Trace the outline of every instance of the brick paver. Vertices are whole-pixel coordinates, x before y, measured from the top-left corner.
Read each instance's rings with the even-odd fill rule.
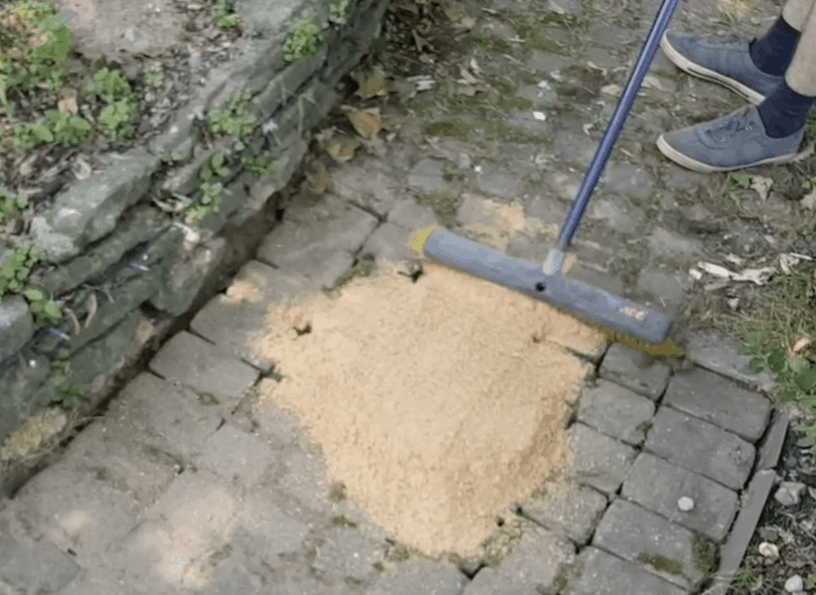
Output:
[[[563,591],[564,595],[687,595],[687,591],[660,578],[636,565],[593,547],[588,547],[581,552],[576,569],[578,576],[569,582],[567,588]]]
[[[653,399],[659,398],[666,388],[671,371],[668,365],[661,362],[644,360],[643,354],[621,343],[614,343],[607,351],[602,361],[599,372],[602,377],[626,387],[637,393]]]
[[[521,506],[524,515],[547,528],[571,540],[580,546],[587,543],[601,514],[607,506],[607,498],[602,494],[589,487],[569,482],[548,482],[533,496],[524,501]]]
[[[751,472],[756,451],[754,446],[736,435],[701,420],[679,412],[669,407],[662,407],[655,417],[644,448],[653,453],[681,466],[706,476],[736,490],[742,490]]]
[[[571,455],[565,467],[565,471],[568,477],[591,486],[600,491],[608,494],[616,492],[623,482],[636,455],[636,451],[632,448],[581,423],[575,423],[569,428],[568,432],[571,448]]]
[[[254,347],[259,330],[267,328],[267,315],[271,307],[314,291],[315,283],[301,275],[276,269],[257,261],[250,261],[239,271],[226,293],[217,295],[207,303],[191,322],[191,330],[265,372],[269,372],[274,364],[274,359],[260,353]]]
[[[622,496],[662,515],[690,529],[698,531],[716,541],[722,539],[727,533],[738,507],[738,499],[737,494],[714,481],[675,465],[648,453],[641,453],[635,462],[621,492]],[[691,498],[695,504],[694,509],[687,512],[680,511],[677,504],[678,499],[683,496]]]
[[[216,398],[237,399],[258,379],[259,373],[255,368],[229,355],[225,350],[211,344],[188,332],[181,332],[170,339],[150,362],[149,366],[152,371],[172,382],[177,382],[200,392],[214,395]]]
[[[708,576],[713,559],[705,560],[703,552],[709,551],[709,545],[704,538],[681,526],[676,524],[653,512],[622,499],[617,499],[606,511],[593,537],[592,545],[611,552],[656,574],[665,580],[692,591],[696,590]]]
[[[523,533],[520,540],[506,557],[496,567],[497,572],[504,578],[507,584],[525,588],[530,592],[538,591],[542,592],[552,588],[558,578],[562,565],[571,564],[575,556],[575,547],[572,543],[529,521],[523,521],[522,526]]]
[[[643,397],[620,385],[601,379],[594,386],[586,389],[581,393],[576,419],[606,434],[633,446],[641,445],[646,437],[646,432],[650,427],[655,408],[654,401]]]
[[[676,375],[667,389],[664,403],[686,413],[697,417],[731,431],[751,442],[756,442],[762,435],[768,423],[771,410],[771,402],[760,394],[747,390],[719,375],[699,368],[695,368],[691,371]]]

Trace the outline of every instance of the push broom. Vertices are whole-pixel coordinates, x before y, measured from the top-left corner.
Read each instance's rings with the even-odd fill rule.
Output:
[[[564,274],[566,254],[627,117],[679,0],[663,0],[625,88],[567,216],[555,248],[550,250],[543,265],[512,258],[441,229],[427,229],[416,236],[413,245],[416,251],[433,261],[508,288],[557,308],[618,337],[634,339],[637,347],[668,346],[668,351],[654,351],[674,355],[681,353],[668,339],[673,324],[669,318],[630,301],[569,278]]]

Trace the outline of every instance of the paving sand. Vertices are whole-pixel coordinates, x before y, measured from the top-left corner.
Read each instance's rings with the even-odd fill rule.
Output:
[[[605,341],[603,335],[544,305],[497,286],[434,264],[425,264],[425,274],[415,283],[394,268],[374,277],[353,281],[335,300],[322,297],[308,303],[278,307],[268,314],[268,329],[259,334],[256,348],[279,363],[282,382],[264,382],[261,397],[294,412],[325,454],[331,479],[345,485],[347,495],[361,505],[378,524],[395,533],[403,543],[431,555],[443,552],[469,553],[494,531],[496,514],[511,502],[523,500],[567,460],[568,446],[561,420],[564,403],[581,386],[588,367],[564,348],[591,354]]]

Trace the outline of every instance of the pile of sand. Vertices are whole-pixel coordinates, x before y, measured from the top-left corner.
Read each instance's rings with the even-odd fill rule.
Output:
[[[280,363],[281,383],[266,383],[260,402],[268,399],[296,413],[315,443],[322,447],[332,480],[345,485],[347,495],[360,504],[381,526],[396,533],[401,541],[429,554],[471,551],[494,530],[496,513],[510,503],[524,499],[567,460],[568,450],[561,420],[563,404],[583,382],[587,366],[564,349],[565,345],[581,353],[593,353],[604,340],[601,334],[540,303],[497,286],[430,263],[416,283],[395,271],[348,285],[337,299],[321,298],[310,303],[279,308],[268,313],[268,329],[258,336],[256,349]]]

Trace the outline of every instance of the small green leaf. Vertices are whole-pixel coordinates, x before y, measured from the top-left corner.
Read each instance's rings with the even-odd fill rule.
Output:
[[[806,392],[810,392],[816,389],[816,367],[814,367],[800,372],[795,376],[794,381],[797,386],[802,390]]]
[[[785,369],[785,365],[787,361],[786,352],[784,349],[779,348],[772,351],[768,358],[768,365],[771,371],[776,374],[780,374]]]
[[[33,302],[37,301],[41,301],[45,299],[45,293],[41,290],[34,288],[30,288],[25,290],[23,295],[30,301]]]
[[[741,173],[733,173],[729,175],[729,180],[734,184],[741,188],[746,189],[750,188],[751,180],[751,176],[747,174]]]
[[[53,318],[62,318],[62,312],[59,306],[55,301],[52,300],[45,303],[44,309],[44,313]]]

